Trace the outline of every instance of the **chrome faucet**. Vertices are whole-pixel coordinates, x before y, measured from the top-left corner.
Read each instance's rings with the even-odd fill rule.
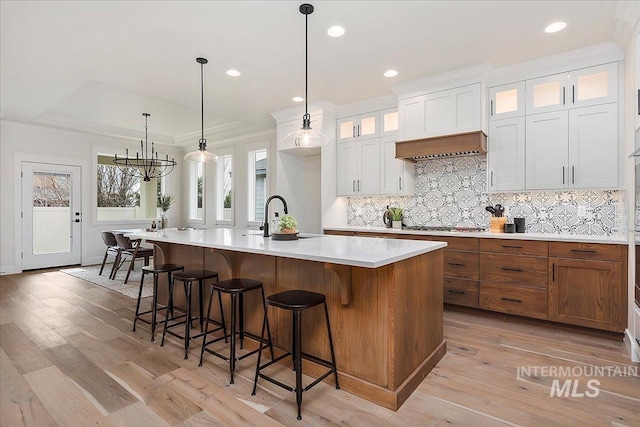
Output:
[[[259,227],[264,230],[263,237],[270,237],[269,230],[269,221],[268,206],[272,199],[276,198],[281,200],[284,206],[284,213],[288,215],[288,210],[286,201],[282,196],[278,195],[271,195],[267,200],[265,204],[264,213],[264,222],[262,227]]]

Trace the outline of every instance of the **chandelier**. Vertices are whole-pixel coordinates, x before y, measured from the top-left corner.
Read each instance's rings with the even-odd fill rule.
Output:
[[[113,162],[124,174],[137,178],[142,178],[146,183],[153,178],[159,178],[167,175],[172,171],[176,164],[174,158],[169,159],[167,153],[164,159],[160,157],[154,147],[154,142],[151,143],[151,151],[149,156],[148,135],[148,127],[147,123],[150,113],[143,113],[145,120],[145,141],[140,140],[140,152],[136,152],[135,158],[129,156],[129,151],[127,147],[125,157],[119,157],[115,154]]]

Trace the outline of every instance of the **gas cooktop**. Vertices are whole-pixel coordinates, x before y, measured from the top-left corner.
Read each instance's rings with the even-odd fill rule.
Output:
[[[483,227],[464,227],[442,226],[407,226],[403,228],[408,230],[431,231],[440,231],[461,232],[481,232],[487,230]]]

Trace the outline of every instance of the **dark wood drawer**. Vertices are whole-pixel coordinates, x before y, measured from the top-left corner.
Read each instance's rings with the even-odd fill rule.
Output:
[[[355,234],[355,232],[351,231],[333,230],[329,230],[325,229],[324,232],[324,234],[329,235],[337,235],[350,236],[354,236]]]
[[[480,280],[494,282],[548,288],[548,258],[514,255],[480,253]]]
[[[587,259],[599,260],[622,261],[626,258],[626,247],[622,245],[610,244],[576,243],[562,242],[549,242],[549,255],[552,257],[566,258]]]
[[[399,234],[395,236],[400,239],[420,240],[437,241],[447,242],[446,249],[473,252],[477,252],[479,247],[479,238],[452,237],[444,236],[434,236],[409,234]]]
[[[467,280],[448,277],[444,277],[444,301],[445,303],[477,308],[478,308],[478,281]]]
[[[544,257],[548,256],[548,241],[519,240],[486,238],[480,240],[480,252],[488,252],[512,254],[519,255],[544,256]]]
[[[473,280],[479,280],[479,254],[476,252],[470,252],[454,251],[445,249],[444,254],[444,267],[443,272],[444,276]]]
[[[483,309],[519,315],[541,319],[547,319],[547,291],[542,289],[504,285],[500,284],[481,282],[480,284],[479,307]]]

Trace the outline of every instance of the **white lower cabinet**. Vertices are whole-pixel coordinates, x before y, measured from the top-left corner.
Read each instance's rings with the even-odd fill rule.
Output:
[[[337,144],[337,195],[343,196],[347,195],[374,195],[379,194],[380,167],[379,162],[379,138],[374,138],[369,140],[355,141]]]
[[[525,182],[525,117],[517,117],[490,121],[489,127],[488,150],[488,187],[490,191],[520,190],[524,188]]]
[[[617,103],[606,104],[527,116],[526,127],[526,189],[599,188],[616,187],[618,182],[618,162]]]

